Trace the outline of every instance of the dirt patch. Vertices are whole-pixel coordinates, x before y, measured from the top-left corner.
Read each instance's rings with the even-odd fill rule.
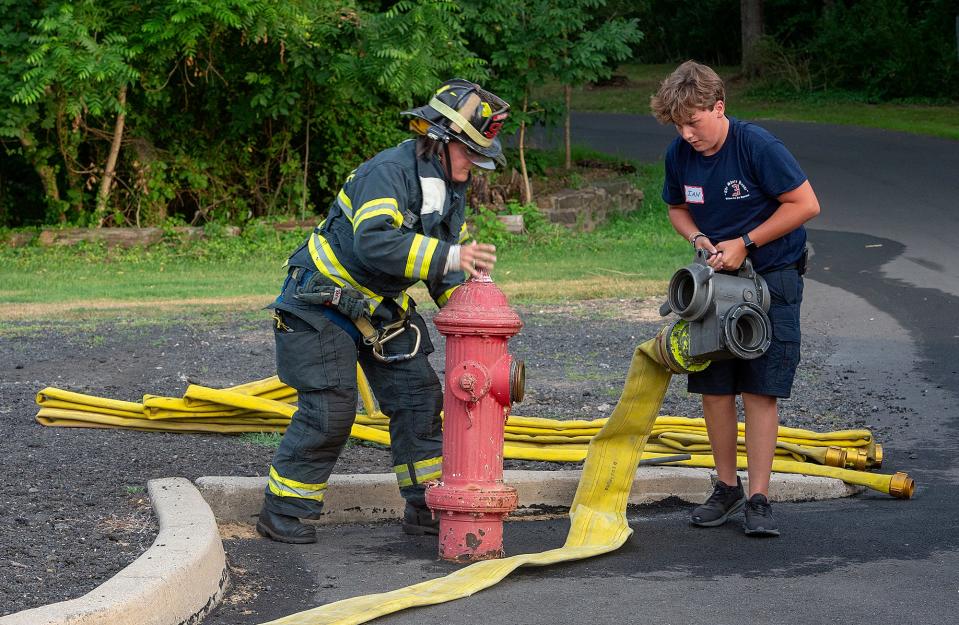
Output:
[[[0,611],[4,614],[81,596],[115,574],[149,548],[158,530],[145,490],[149,479],[178,476],[192,480],[205,475],[263,476],[273,451],[242,436],[41,427],[35,420],[35,392],[48,385],[123,400],[140,400],[145,393],[180,396],[191,378],[226,386],[268,377],[275,372],[273,341],[268,316],[242,298],[228,305],[235,313],[175,312],[159,323],[144,322],[137,311],[122,306],[107,317],[78,322],[50,313],[57,321],[17,318],[4,321],[0,344],[0,455],[4,460],[4,480],[0,481],[0,551],[6,571],[0,578]],[[619,396],[635,345],[659,330],[658,299],[610,299],[552,306],[518,307],[525,328],[510,343],[511,353],[527,362],[527,398],[513,410],[516,414],[557,418],[607,418]],[[871,408],[907,412],[894,389],[867,392],[842,376],[854,376],[827,364],[832,348],[824,329],[810,325],[803,333],[803,357],[793,399],[782,403],[783,424],[822,430],[871,426]],[[391,463],[387,449],[350,443],[336,466],[337,473],[389,472]],[[670,385],[662,413],[699,416],[698,398],[686,394],[684,379],[676,377]],[[577,468],[564,463],[506,461],[507,468],[546,470]],[[443,342],[430,325],[437,352],[430,357],[437,370],[443,370]],[[260,593],[259,582],[234,575],[235,586]],[[880,441],[900,433],[876,428]],[[238,537],[232,544],[250,543]]]
[[[153,313],[181,310],[197,307],[219,307],[230,310],[261,307],[270,299],[265,296],[245,296],[241,297],[201,298],[167,300],[133,301],[113,300],[89,300],[80,302],[26,303],[0,304],[0,319],[8,320],[41,319],[76,319],[89,317],[93,313],[112,313],[123,311],[149,310]]]
[[[219,523],[218,530],[221,538],[230,540],[235,539],[244,539],[257,538],[258,535],[253,525],[236,523]]]

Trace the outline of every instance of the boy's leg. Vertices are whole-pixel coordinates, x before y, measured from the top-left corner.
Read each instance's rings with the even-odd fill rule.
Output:
[[[767,497],[773,458],[777,439],[778,421],[777,398],[773,396],[747,393],[743,392],[743,397],[746,419],[746,443],[750,494],[746,504],[744,530],[748,536],[779,536],[779,530]]]
[[[713,395],[703,394],[702,398],[703,410],[707,431],[718,476],[721,481],[728,485],[735,486],[737,477],[736,468],[737,444],[737,413],[735,401],[735,395]]]
[[[747,393],[742,393],[746,422],[745,433],[748,465],[749,495],[761,494],[767,497],[773,458],[776,446],[778,427],[778,409],[776,397]]]
[[[742,508],[746,499],[736,472],[737,432],[737,413],[735,399],[735,364],[729,360],[711,364],[705,371],[688,375],[688,391],[702,395],[703,412],[719,480],[714,486],[713,492],[705,502],[692,511],[690,519],[691,524],[703,527],[712,527],[721,525]]]

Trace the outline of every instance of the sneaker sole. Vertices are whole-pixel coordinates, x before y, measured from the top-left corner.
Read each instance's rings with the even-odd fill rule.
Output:
[[[761,537],[765,536],[770,537],[779,536],[781,532],[777,529],[767,529],[760,527],[761,528],[752,529],[748,528],[744,523],[744,533],[748,536]]]
[[[258,521],[256,525],[256,531],[262,536],[280,542],[291,544],[309,544],[317,542],[316,536],[299,538],[293,538],[277,534]]]
[[[730,516],[742,510],[745,504],[745,498],[737,502],[722,516],[714,520],[699,522],[691,520],[690,523],[695,526],[702,527],[715,527],[726,523]]]

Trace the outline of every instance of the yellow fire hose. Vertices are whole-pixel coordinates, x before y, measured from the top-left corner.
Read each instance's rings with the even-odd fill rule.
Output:
[[[445,577],[424,582],[390,592],[357,597],[340,601],[271,621],[269,625],[344,625],[357,624],[410,607],[432,605],[468,596],[497,583],[516,568],[526,565],[541,566],[591,557],[618,549],[632,533],[626,518],[626,503],[643,448],[654,423],[671,375],[665,368],[650,358],[654,341],[649,341],[636,349],[622,396],[608,421],[591,442],[580,482],[570,512],[571,525],[564,547],[539,553],[518,555],[503,559],[482,561],[463,568]]]
[[[273,377],[223,389],[191,385],[180,399],[146,394],[142,403],[101,398],[54,388],[43,389],[36,397],[40,408],[36,419],[43,425],[69,427],[129,428],[144,430],[202,432],[206,433],[283,432],[295,410],[296,392]],[[876,444],[868,430],[849,430],[822,433],[780,426],[777,444],[777,471],[824,475],[815,465],[847,467],[860,471],[881,465],[882,447]],[[580,462],[586,459],[588,444],[609,420],[557,420],[512,415],[506,423],[504,456],[511,459],[558,462]],[[642,458],[660,458],[681,451],[692,454],[692,459],[671,464],[714,467],[703,419],[659,415],[655,420]],[[358,388],[364,411],[358,414],[351,434],[357,438],[389,446],[388,417],[380,411],[362,369],[358,368]],[[902,497],[908,497],[907,477],[862,475],[851,471],[827,475]],[[743,468],[746,462],[744,449],[740,449],[739,462]],[[739,423],[740,434],[744,434],[744,424]]]
[[[680,449],[704,451],[705,421],[657,415],[671,375],[654,339],[636,348],[622,395],[608,420],[569,422],[513,416],[507,423],[510,437],[523,437],[504,444],[505,457],[558,461],[585,461],[581,479],[570,510],[571,526],[563,548],[475,563],[450,575],[390,592],[347,599],[269,622],[273,625],[359,624],[408,607],[431,605],[467,596],[495,584],[521,565],[541,566],[600,555],[619,548],[632,532],[626,520],[626,501],[641,457],[664,457]],[[81,427],[128,427],[180,431],[281,431],[297,408],[289,401],[296,399],[272,378],[226,389],[212,389],[191,384],[182,399],[167,402],[148,396],[143,403],[104,399],[48,387],[37,394],[38,421],[46,425]],[[881,462],[881,450],[867,430],[824,433],[780,427],[778,446],[787,453],[828,462],[841,451],[855,452],[863,461]],[[772,470],[836,478],[904,498],[912,496],[913,482],[906,474],[882,475],[775,457]],[[359,370],[360,395],[367,414],[358,415],[351,435],[388,445],[387,420],[379,410],[365,378]],[[712,456],[708,453],[693,453],[689,459],[674,463],[687,466],[714,467]],[[739,469],[747,465],[742,454],[736,459]],[[657,442],[646,448],[652,434]]]

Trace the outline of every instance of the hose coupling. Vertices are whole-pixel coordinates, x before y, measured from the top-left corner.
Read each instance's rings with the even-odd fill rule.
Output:
[[[676,271],[670,281],[667,291],[667,300],[660,308],[661,317],[673,312],[689,324],[688,357],[701,360],[754,359],[764,355],[771,343],[772,329],[767,312],[770,306],[769,288],[762,276],[755,272],[749,259],[745,259],[742,267],[735,275],[716,273],[708,264],[704,254],[698,252],[694,262]]]
[[[912,497],[915,487],[915,481],[903,472],[897,472],[891,477],[889,485],[889,494],[897,498],[908,499]]]
[[[824,460],[824,465],[829,466],[843,468],[846,466],[847,456],[847,450],[839,447],[831,446],[827,448]]]

